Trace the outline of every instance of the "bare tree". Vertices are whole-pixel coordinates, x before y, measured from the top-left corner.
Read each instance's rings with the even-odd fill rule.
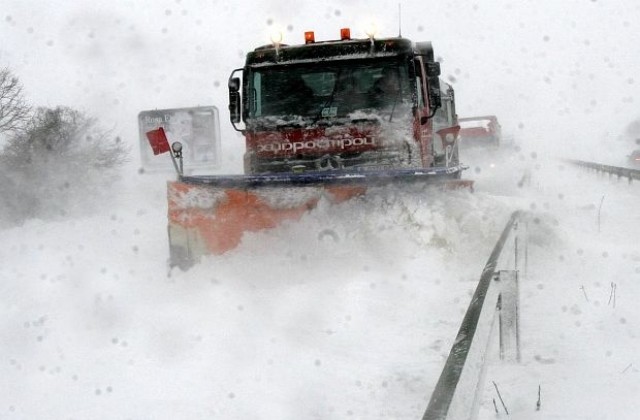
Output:
[[[5,132],[15,132],[21,130],[29,119],[31,109],[25,100],[23,94],[23,87],[18,78],[7,68],[0,68],[0,133]]]
[[[103,129],[95,118],[68,107],[44,108],[36,108],[34,115],[25,126],[23,132],[16,134],[10,138],[3,154],[5,159],[9,158],[19,165],[52,163],[63,166],[74,166],[90,170],[116,167],[126,162],[130,151],[128,145],[123,143],[108,130]]]
[[[10,224],[19,223],[31,217],[46,218],[70,215],[75,212],[91,211],[92,207],[109,200],[105,198],[119,179],[117,168],[129,160],[130,147],[109,131],[101,127],[96,119],[76,110],[66,107],[51,108],[37,108],[33,116],[23,129],[10,136],[4,148],[0,153],[0,226],[3,221]]]

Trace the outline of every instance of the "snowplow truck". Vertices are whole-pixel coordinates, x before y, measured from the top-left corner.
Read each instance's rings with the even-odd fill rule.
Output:
[[[230,123],[245,139],[244,174],[184,176],[179,172],[178,180],[168,182],[170,262],[172,266],[188,267],[204,255],[225,253],[240,244],[244,232],[272,228],[285,220],[298,219],[323,199],[336,203],[364,194],[372,187],[393,184],[441,184],[447,187],[470,186],[471,182],[461,179],[461,173],[466,167],[459,162],[458,145],[459,127],[456,114],[453,88],[440,79],[440,63],[435,61],[431,42],[413,42],[403,37],[351,39],[349,29],[342,29],[339,39],[317,42],[313,32],[306,32],[303,45],[287,45],[277,42],[256,48],[247,54],[244,67],[234,70],[228,79]]]

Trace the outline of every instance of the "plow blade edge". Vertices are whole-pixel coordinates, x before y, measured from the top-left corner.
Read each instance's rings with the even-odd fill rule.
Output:
[[[297,220],[306,212],[314,208],[323,197],[331,203],[339,203],[365,193],[369,187],[397,183],[440,183],[447,188],[470,187],[472,182],[458,179],[460,174],[452,170],[431,171],[398,170],[382,172],[326,172],[294,174],[181,177],[179,181],[168,182],[168,230],[170,250],[170,265],[186,269],[196,262],[203,255],[222,254],[238,246],[244,233],[274,228],[286,220]]]

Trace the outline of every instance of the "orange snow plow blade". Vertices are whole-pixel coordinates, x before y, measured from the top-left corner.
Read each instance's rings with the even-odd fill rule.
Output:
[[[376,176],[359,174],[321,175],[314,174],[270,176],[181,177],[180,181],[168,182],[168,229],[170,249],[170,265],[187,269],[205,255],[219,255],[235,248],[240,244],[244,233],[274,228],[287,220],[299,220],[305,212],[315,208],[323,197],[334,205],[365,193],[370,185],[382,185],[398,179],[412,180],[433,178],[433,173],[415,174],[413,170],[411,174],[403,172],[393,175]],[[446,188],[471,187],[472,181],[450,179],[442,184]]]
[[[314,208],[324,194],[332,203],[338,203],[365,192],[366,188],[355,186],[339,186],[323,189],[316,187],[308,187],[303,191],[299,188],[292,188],[293,191],[285,191],[281,188],[274,192],[267,189],[257,191],[230,189],[219,191],[181,182],[170,182],[168,186],[169,206],[169,233],[171,252],[171,264],[186,268],[202,255],[213,254],[222,254],[236,247],[240,244],[244,232],[253,232],[276,227],[285,220],[297,220],[306,212]],[[273,202],[268,198],[269,193],[284,197],[281,203]],[[301,195],[302,197],[287,199],[286,196]]]

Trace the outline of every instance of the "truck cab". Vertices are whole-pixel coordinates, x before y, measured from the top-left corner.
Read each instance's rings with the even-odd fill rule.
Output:
[[[246,174],[259,174],[329,170],[378,171],[388,169],[446,167],[458,165],[458,127],[453,88],[439,78],[440,68],[434,57],[431,42],[414,43],[402,37],[379,39],[352,39],[343,28],[340,40],[316,42],[312,33],[305,33],[305,44],[292,46],[277,43],[260,47],[247,54],[244,67],[233,72],[229,80],[229,104],[231,123],[245,136],[246,146],[244,169]]]

